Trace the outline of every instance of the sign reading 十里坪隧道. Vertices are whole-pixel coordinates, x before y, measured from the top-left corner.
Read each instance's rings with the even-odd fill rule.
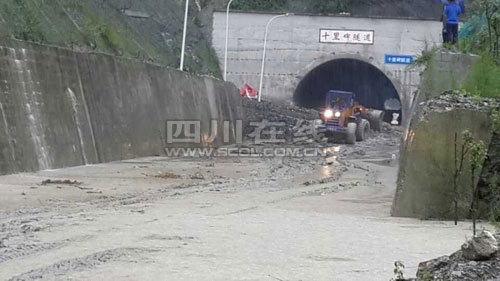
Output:
[[[388,64],[396,64],[409,65],[413,63],[414,61],[414,60],[413,56],[409,55],[396,55],[386,54],[385,57],[385,63]]]
[[[344,30],[324,29],[320,29],[320,38],[319,43],[334,43],[355,44],[374,44],[374,31],[370,30]]]

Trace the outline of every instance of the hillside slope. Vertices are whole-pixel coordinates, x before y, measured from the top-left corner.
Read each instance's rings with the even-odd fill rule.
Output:
[[[63,46],[82,51],[104,52],[172,67],[178,67],[180,54],[184,9],[184,0],[2,0],[0,4],[0,36]],[[441,10],[440,5],[428,0],[403,1],[399,0],[265,0],[236,0],[233,5],[233,9],[261,11],[287,11],[309,13],[337,13],[343,11],[358,15],[368,15],[410,17],[439,17]],[[211,46],[212,13],[214,9],[225,8],[226,0],[191,0],[186,54],[185,70],[195,73],[221,77],[218,61]]]
[[[184,9],[184,0],[143,0],[139,1],[123,0],[2,0],[0,6],[0,36],[45,43],[60,45],[86,51],[99,51],[174,67],[178,67],[181,44]],[[206,29],[211,26],[207,14],[211,14],[212,7],[216,1],[197,0],[191,5],[187,45],[186,70],[196,73],[208,74],[214,76],[220,76],[220,71],[210,43],[210,34]]]
[[[288,12],[300,13],[331,14],[345,12],[360,16],[375,16],[398,17],[410,17],[439,19],[442,11],[442,6],[439,2],[437,3],[433,0],[414,0],[410,1],[392,0],[312,0],[308,1],[302,0],[276,0],[272,1],[258,0],[248,0],[244,1],[235,1],[234,8],[249,11],[265,11]]]

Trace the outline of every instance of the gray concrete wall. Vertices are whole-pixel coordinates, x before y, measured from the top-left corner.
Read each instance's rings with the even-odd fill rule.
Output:
[[[455,132],[459,138],[458,148],[461,148],[461,133],[465,130],[469,130],[475,140],[481,140],[488,146],[491,139],[490,121],[487,111],[457,109],[440,111],[431,111],[423,116],[414,117],[413,124],[405,136],[401,156],[397,190],[392,209],[392,215],[406,217],[450,219],[454,218],[453,205],[454,192],[453,187]],[[462,174],[458,181],[460,198],[459,211],[460,218],[467,217],[470,205],[470,199],[472,192],[470,187],[471,179],[470,171],[467,162]]]
[[[422,77],[419,89],[413,98],[414,100],[408,112],[408,121],[405,125],[406,131],[410,127],[412,118],[416,121],[419,119],[413,117],[420,115],[422,107],[419,108],[419,104],[430,99],[437,97],[446,91],[461,89],[462,85],[473,66],[480,59],[477,55],[457,53],[454,53],[444,49],[435,52],[427,63],[425,62],[425,68],[422,72],[421,77]]]
[[[491,138],[488,115],[485,110],[454,110],[428,113],[427,101],[437,97],[446,91],[460,89],[463,82],[478,59],[476,55],[454,53],[444,50],[440,50],[434,54],[426,64],[426,68],[422,74],[422,82],[414,103],[410,110],[411,116],[406,128],[406,134],[401,147],[400,168],[398,178],[398,186],[391,214],[398,216],[428,218],[453,218],[453,192],[452,177],[454,169],[454,136],[456,131],[459,135],[466,129],[471,131],[476,139],[481,140],[488,144]],[[470,194],[470,173],[465,172],[459,181],[462,200],[460,204],[460,217],[467,217],[469,205],[464,203]],[[452,109],[455,105],[445,102],[443,106]]]
[[[295,89],[303,77],[316,67],[328,61],[341,58],[352,58],[362,60],[375,66],[381,70],[390,78],[400,95],[405,111],[410,108],[413,96],[420,83],[420,68],[385,64],[385,54],[402,54],[418,56],[425,50],[441,44],[441,36],[442,24],[437,21],[402,19],[365,18],[334,16],[316,16],[297,15],[278,19],[272,23],[269,33],[263,94],[264,98],[287,103],[291,102]],[[234,82],[239,88],[246,82],[258,89],[264,35],[266,23],[275,14],[239,13],[233,11],[230,15],[228,54],[228,80]],[[374,30],[374,45],[369,45],[319,43],[319,28],[363,30]],[[214,12],[213,44],[223,68],[226,20],[224,12]]]
[[[422,76],[423,76],[422,80],[421,91],[425,99],[429,99],[438,96],[445,91],[454,90],[460,90],[462,85],[473,66],[479,59],[477,55],[457,53],[454,53],[447,50],[441,50],[436,52],[431,60],[427,64]]]
[[[234,85],[210,78],[195,76],[175,70],[101,54],[76,53],[70,50],[15,41],[3,40],[0,44],[0,174],[80,165],[162,154],[165,146],[166,120],[201,120],[202,133],[210,132],[210,119],[232,121],[243,118],[241,100]],[[214,144],[219,144],[223,141],[219,135]]]

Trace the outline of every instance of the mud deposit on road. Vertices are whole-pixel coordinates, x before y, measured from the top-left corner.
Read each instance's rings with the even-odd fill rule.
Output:
[[[179,280],[387,280],[391,277],[393,260],[403,259],[408,265],[450,252],[462,241],[468,226],[454,227],[447,223],[390,218],[389,213],[395,187],[400,132],[387,129],[354,146],[326,145],[327,157],[305,158],[172,158],[158,157],[137,159],[106,164],[0,177],[0,280],[156,280],[160,279]],[[446,242],[434,240],[435,236],[447,236]]]

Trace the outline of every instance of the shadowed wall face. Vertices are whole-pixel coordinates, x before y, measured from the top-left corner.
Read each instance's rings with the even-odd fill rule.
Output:
[[[356,96],[356,100],[365,107],[386,110],[388,119],[391,113],[401,113],[401,102],[397,91],[391,82],[384,73],[371,64],[359,60],[351,59],[336,59],[323,64],[314,69],[305,76],[299,84],[294,94],[294,103],[297,105],[312,108],[317,108],[324,105],[326,93],[330,90],[339,90],[353,92]]]
[[[453,175],[455,171],[455,133],[459,135],[465,130],[469,130],[475,140],[481,140],[487,147],[491,139],[491,130],[488,112],[479,110],[455,109],[451,110],[429,110],[424,114],[413,115],[412,124],[405,138],[400,158],[400,165],[396,192],[391,212],[392,216],[409,217],[415,217],[425,219],[454,219],[454,203]],[[466,167],[459,177],[457,190],[460,198],[458,206],[459,217],[463,218],[468,216],[469,212],[471,196],[469,164],[466,160]],[[457,145],[459,150],[463,143],[459,137]]]
[[[77,53],[70,50],[16,41],[7,40],[0,43],[0,174],[21,172],[107,162],[138,157],[164,154],[164,148],[181,146],[198,147],[202,143],[168,143],[166,121],[181,120],[200,121],[200,134],[215,137],[212,143],[215,147],[225,142],[222,120],[234,125],[236,120],[243,118],[241,99],[235,86],[212,78],[195,76],[176,70],[102,54]],[[218,121],[217,133],[213,133],[212,120]],[[234,130],[228,133],[229,142],[234,141]]]

